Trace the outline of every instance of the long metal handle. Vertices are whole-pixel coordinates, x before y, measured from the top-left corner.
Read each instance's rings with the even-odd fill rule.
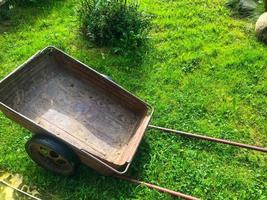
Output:
[[[137,184],[143,185],[151,189],[154,189],[160,192],[166,193],[172,195],[172,196],[182,198],[188,200],[200,200],[199,198],[184,194],[180,192],[178,192],[165,188],[149,183],[143,181],[137,180],[133,178],[123,175],[114,175],[114,177],[125,180],[132,183]]]
[[[98,158],[92,154],[87,151],[82,149],[81,151],[98,162],[99,163],[110,169],[112,171],[116,173],[121,175],[126,173],[128,170],[131,164],[132,163],[128,161],[124,170],[122,171],[120,171],[109,165]]]
[[[161,131],[168,132],[176,134],[183,136],[200,139],[205,140],[212,142],[221,143],[225,144],[239,147],[253,150],[262,152],[267,153],[267,148],[250,145],[227,140],[216,138],[200,135],[186,132],[182,131],[175,130],[167,128],[151,125],[149,125],[149,128],[156,129]]]

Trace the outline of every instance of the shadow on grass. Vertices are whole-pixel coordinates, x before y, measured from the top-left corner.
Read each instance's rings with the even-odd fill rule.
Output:
[[[128,49],[124,49],[116,47],[104,47],[98,46],[89,40],[85,33],[80,29],[78,30],[80,34],[77,34],[77,40],[82,41],[78,44],[79,48],[83,49],[84,48],[90,49],[94,49],[103,53],[109,56],[110,57],[116,57],[118,62],[117,65],[118,67],[127,64],[128,67],[140,67],[144,62],[146,58],[146,56],[153,47],[151,43],[148,41],[149,42],[143,44],[140,48],[132,50]],[[122,70],[127,68],[124,67],[120,68],[122,69]],[[121,62],[123,59],[123,63]]]
[[[132,52],[128,52],[124,55],[112,53],[110,49],[98,47],[93,44],[89,41],[82,34],[78,32],[75,38],[75,52],[68,52],[68,46],[66,49],[68,53],[89,66],[98,71],[110,77],[114,81],[134,94],[144,89],[145,83],[149,77],[149,72],[147,63],[151,63],[150,61],[151,57],[149,54],[153,53],[154,49],[152,44],[146,48],[139,51]],[[76,50],[77,48],[79,51]]]
[[[55,7],[59,7],[65,1],[61,0],[52,0],[48,1],[42,1],[42,3],[32,3],[27,5],[21,6],[23,5],[15,5],[6,3],[0,8],[0,12],[2,12],[2,15],[0,15],[0,34],[4,33],[5,32],[14,32],[18,31],[21,27],[25,27],[25,25],[31,25],[40,17],[44,18],[48,15],[49,15],[51,10]]]

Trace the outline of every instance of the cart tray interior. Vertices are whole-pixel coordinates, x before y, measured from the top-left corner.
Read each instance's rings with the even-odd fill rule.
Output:
[[[87,67],[58,50],[48,48],[29,61],[1,83],[0,95],[0,101],[4,104],[54,135],[59,137],[64,140],[73,145],[78,149],[83,149],[92,153],[102,159],[115,164],[124,164],[129,157],[134,156],[129,151],[135,151],[149,121],[144,122],[148,114],[148,109],[147,105],[95,71]]]

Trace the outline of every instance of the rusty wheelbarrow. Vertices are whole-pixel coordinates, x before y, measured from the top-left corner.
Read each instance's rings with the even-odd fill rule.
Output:
[[[64,175],[72,175],[80,162],[105,175],[117,174],[117,177],[129,179],[118,175],[126,173],[129,168],[145,132],[148,127],[185,136],[242,147],[267,153],[265,148],[253,146],[225,140],[154,126],[149,124],[153,111],[152,107],[118,85],[108,77],[96,71],[54,47],[48,47],[36,54],[0,82],[0,108],[6,116],[31,131],[34,135],[25,145],[27,153],[36,163],[53,172]],[[188,197],[163,188],[154,187],[158,190],[170,193],[184,198]],[[149,188],[154,186],[148,183]]]
[[[0,108],[6,116],[20,124],[34,133],[34,137],[26,143],[26,151],[33,160],[45,168],[57,173],[65,175],[73,174],[79,161],[103,174],[108,175],[113,173],[124,174],[128,169],[151,118],[153,111],[149,105],[125,90],[105,76],[90,68],[54,47],[48,47],[36,54],[12,73],[0,82]]]

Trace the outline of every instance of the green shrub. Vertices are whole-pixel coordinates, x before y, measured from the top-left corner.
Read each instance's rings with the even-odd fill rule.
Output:
[[[139,12],[139,6],[137,3],[129,2],[125,0],[82,0],[82,2],[79,9],[79,13],[82,25],[83,31],[88,39],[92,41],[99,46],[109,46],[113,48],[116,52],[123,52],[126,50],[137,50],[143,46],[146,42],[150,25],[150,17],[143,12]]]

